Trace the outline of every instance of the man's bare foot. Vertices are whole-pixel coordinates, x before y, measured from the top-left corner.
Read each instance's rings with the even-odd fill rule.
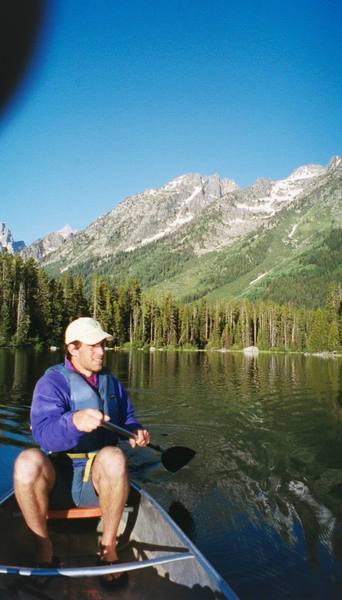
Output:
[[[103,565],[108,564],[118,563],[119,561],[116,548],[115,546],[108,546],[100,544],[100,549],[99,564]],[[103,576],[101,580],[104,586],[113,586],[123,585],[127,583],[127,572],[117,572],[115,573],[107,574]]]
[[[116,546],[108,546],[101,544],[100,545],[100,557],[103,561],[108,562],[113,562],[118,561],[118,557],[117,553]]]

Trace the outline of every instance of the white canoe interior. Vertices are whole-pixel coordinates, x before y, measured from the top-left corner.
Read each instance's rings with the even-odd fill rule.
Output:
[[[101,517],[49,520],[49,528],[53,541],[55,554],[59,559],[60,567],[45,571],[46,577],[41,577],[35,569],[34,540],[24,521],[12,495],[5,498],[0,505],[0,600],[83,600],[105,600],[115,598],[122,600],[170,600],[220,600],[226,598],[237,600],[236,595],[162,508],[143,490],[132,483],[129,500],[121,521],[118,542],[118,553],[122,562],[121,566],[101,567],[95,565],[102,527]],[[123,589],[109,590],[101,585],[101,574],[116,570],[129,570],[128,583]]]

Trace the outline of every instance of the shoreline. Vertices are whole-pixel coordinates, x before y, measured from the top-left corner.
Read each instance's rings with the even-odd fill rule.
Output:
[[[297,350],[268,349],[266,350],[255,347],[249,348],[214,348],[164,347],[146,346],[142,347],[126,344],[121,346],[105,347],[105,352],[129,352],[133,351],[154,353],[155,352],[171,352],[188,353],[207,352],[209,353],[216,352],[224,354],[227,353],[240,353],[249,358],[256,357],[260,354],[269,354],[302,355],[306,357],[316,357],[326,359],[334,359],[342,357],[342,352],[332,351],[320,351],[310,352],[306,350],[301,351]],[[0,350],[21,350],[32,349],[38,352],[46,350],[50,352],[57,352],[62,350],[62,346],[46,346],[42,344],[38,345],[32,344],[28,344],[20,346],[9,345],[0,346]]]

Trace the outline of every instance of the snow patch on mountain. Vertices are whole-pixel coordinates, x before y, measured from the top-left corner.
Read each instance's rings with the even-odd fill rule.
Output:
[[[260,198],[260,205],[254,205],[243,203],[237,203],[236,206],[238,208],[249,212],[258,214],[262,213],[266,213],[267,215],[271,215],[275,213],[273,206],[274,200],[270,198]]]
[[[246,201],[236,203],[236,207],[255,215],[268,219],[284,208],[285,205],[290,204],[298,197],[307,191],[308,186],[312,185],[313,180],[326,172],[324,168],[318,165],[310,165],[297,168],[289,177],[271,183],[271,187],[267,191],[266,195],[256,195],[252,201],[247,195]]]
[[[298,223],[297,223],[295,224],[294,224],[291,231],[288,235],[288,238],[292,239],[293,236],[298,226]]]
[[[266,276],[269,272],[270,271],[260,274],[257,278],[256,278],[250,282],[249,283],[248,285],[251,286],[253,285],[260,280]]]
[[[197,186],[189,197],[185,199],[183,204],[184,206],[190,204],[193,199],[199,194],[201,193],[202,189],[202,187],[201,186]]]
[[[311,178],[323,175],[325,173],[326,169],[320,165],[304,165],[294,170],[287,179],[289,181],[293,181],[305,179],[311,179]]]

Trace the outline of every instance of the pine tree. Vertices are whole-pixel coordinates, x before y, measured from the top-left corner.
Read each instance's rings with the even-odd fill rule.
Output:
[[[339,351],[341,350],[341,346],[339,336],[339,329],[337,320],[335,317],[330,323],[327,333],[327,347],[326,345],[327,350],[331,352],[335,351]]]
[[[63,342],[63,332],[68,322],[65,322],[64,299],[64,291],[61,282],[54,279],[49,281],[50,314],[50,324],[48,337],[50,344],[58,346]]]
[[[141,334],[141,328],[139,328],[141,311],[140,305],[141,303],[141,290],[140,285],[138,281],[133,279],[128,282],[128,291],[129,313],[129,339],[130,343],[142,343]]]
[[[267,312],[264,307],[260,302],[258,308],[258,326],[256,342],[257,347],[261,350],[265,350],[269,348],[269,331],[267,317]]]
[[[30,327],[30,319],[27,308],[26,296],[25,285],[23,281],[21,281],[19,286],[19,290],[17,306],[17,311],[16,330],[13,339],[14,344],[17,346],[27,343],[28,339],[28,334]]]
[[[180,307],[179,316],[179,346],[185,346],[190,344],[190,306],[186,304]]]
[[[122,284],[118,287],[117,296],[117,309],[120,315],[120,321],[119,344],[121,345],[129,340],[130,314],[130,309],[128,288],[126,284]]]
[[[176,347],[178,342],[178,310],[176,305],[173,299],[170,295],[166,295],[163,300],[160,308],[162,318],[161,322],[162,328],[162,337],[164,345],[172,346]]]
[[[241,333],[242,343],[243,347],[247,347],[251,345],[251,338],[250,315],[250,307],[248,302],[244,301],[241,305],[240,310],[240,321]]]
[[[13,303],[13,296],[14,298],[13,289],[14,280],[13,273],[14,259],[7,251],[3,251],[1,255],[0,291],[0,345],[6,345],[10,341],[15,329],[15,313]]]
[[[72,295],[74,306],[73,316],[75,319],[81,317],[90,316],[91,313],[89,303],[86,297],[84,289],[84,283],[83,279],[79,276],[74,278],[74,283],[72,287]]]
[[[222,317],[219,303],[216,303],[213,313],[213,318],[212,325],[208,342],[208,348],[221,348],[221,338],[224,325],[222,323]]]
[[[328,346],[327,325],[327,320],[326,313],[324,313],[322,309],[316,309],[318,310],[312,311],[312,315],[309,324],[308,337],[307,344],[307,348],[309,352],[318,352],[322,351],[327,350]]]

